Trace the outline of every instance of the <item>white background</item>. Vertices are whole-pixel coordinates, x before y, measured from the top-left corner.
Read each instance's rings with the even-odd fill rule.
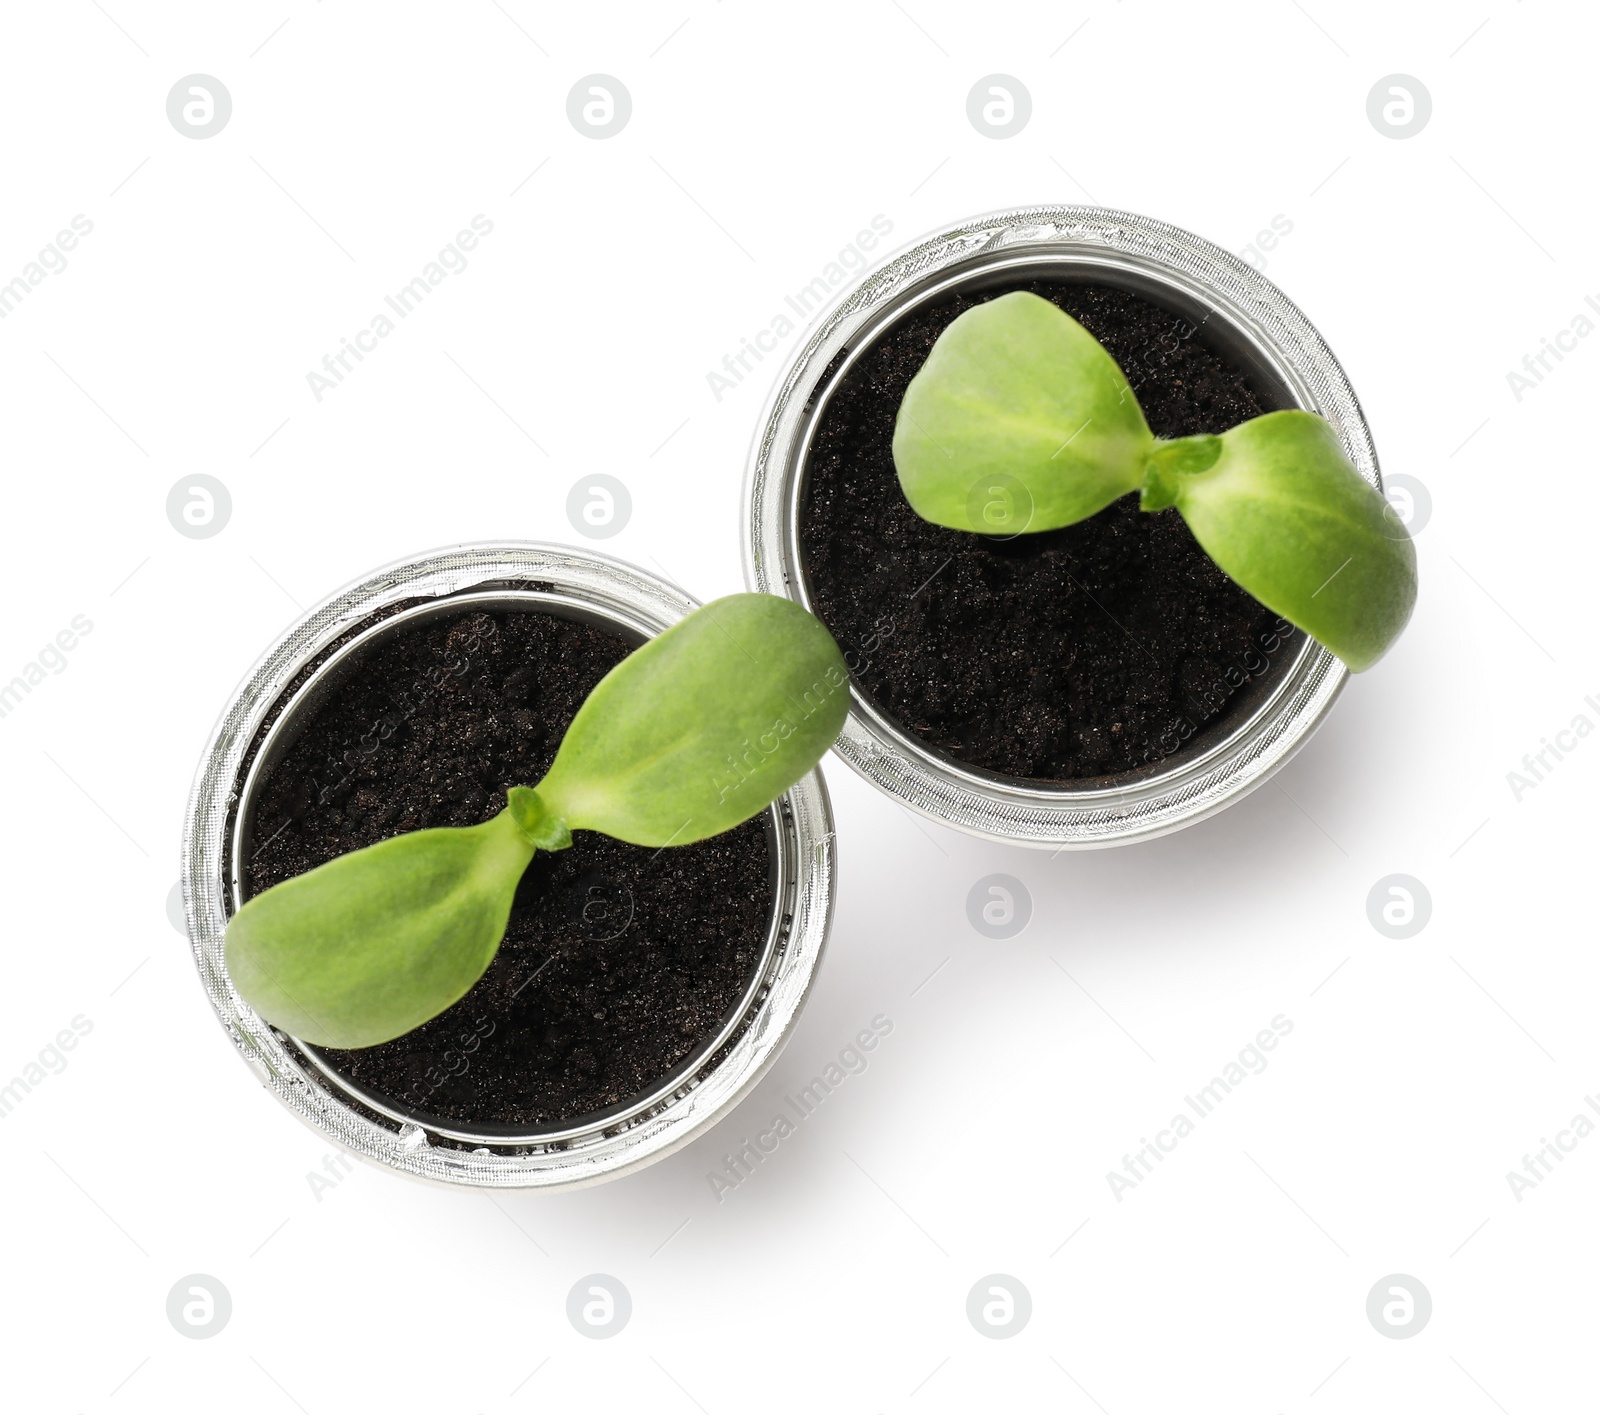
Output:
[[[28,1411],[339,1411],[394,1401],[483,1413],[543,1409],[951,1411],[1543,1411],[1591,1406],[1600,1136],[1517,1200],[1505,1177],[1600,1091],[1591,874],[1596,737],[1516,801],[1506,774],[1600,694],[1593,622],[1595,340],[1584,341],[1518,402],[1506,376],[1596,296],[1592,13],[1573,3],[954,4],[944,0],[574,6],[73,2],[5,8],[3,283],[81,212],[95,229],[0,325],[5,471],[3,680],[82,613],[94,629],[0,725],[6,924],[0,1081],[21,1070],[79,1013],[94,1029],[3,1121],[7,1393]],[[303,607],[386,560],[459,539],[578,539],[563,509],[578,476],[604,470],[632,491],[632,523],[603,547],[710,597],[742,587],[737,509],[746,449],[781,353],[718,403],[705,378],[879,213],[900,242],[990,208],[1089,199],[1166,219],[1240,251],[1280,214],[1294,229],[1264,260],[1342,358],[1369,416],[1383,464],[1432,492],[1414,624],[1278,779],[1214,820],[1149,845],[1056,857],[974,841],[914,820],[830,758],[843,881],[828,959],[793,1042],[757,1093],[704,1140],[636,1177],[572,1195],[493,1198],[432,1190],[369,1168],[313,1193],[328,1147],[276,1104],[232,1053],[166,913],[186,790],[213,719],[248,665]],[[858,1075],[722,1203],[705,1176],[879,1012],[894,1029]],[[479,212],[495,230],[415,315],[319,404],[305,378]],[[1279,1013],[1294,1032],[1153,1174],[1118,1202],[1105,1176]],[[615,1340],[587,1341],[564,1315],[571,1284],[598,1271],[627,1285],[634,1316]],[[229,487],[233,517],[214,539],[184,539],[165,518],[168,488],[201,471]],[[996,871],[1023,880],[1034,906],[1025,932],[998,943],[969,926],[967,891]],[[1012,1340],[982,1338],[964,1313],[972,1283],[998,1271],[1028,1287],[1034,1316]],[[567,90],[596,71],[628,87],[633,118],[612,140],[586,139],[566,119]],[[1412,940],[1384,938],[1367,921],[1368,889],[1395,871],[1425,882],[1433,917]],[[1031,123],[1007,141],[980,136],[965,115],[971,85],[998,71],[1032,92]],[[171,1285],[195,1272],[226,1285],[234,1313],[214,1339],[186,1340],[165,1316]],[[1387,1340],[1366,1319],[1368,1289],[1397,1272],[1429,1289],[1434,1316],[1415,1338]],[[191,141],[167,121],[168,89],[194,72],[220,78],[234,106],[224,131]],[[1394,72],[1422,80],[1434,110],[1420,135],[1396,141],[1367,120],[1368,90]]]

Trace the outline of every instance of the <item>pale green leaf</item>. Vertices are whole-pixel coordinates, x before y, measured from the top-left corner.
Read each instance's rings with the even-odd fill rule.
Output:
[[[893,455],[901,486],[912,508],[925,520],[954,529],[1001,535],[1052,529],[1081,521],[1140,486],[1153,440],[1129,384],[1113,358],[1082,326],[1049,301],[1027,292],[1012,292],[963,312],[942,332],[901,402],[894,433]]]
[[[268,1021],[304,1041],[340,1048],[365,1047],[397,1037],[441,1012],[467,992],[489,966],[503,936],[516,887],[536,848],[517,818],[537,809],[525,788],[513,788],[514,805],[475,827],[430,829],[401,835],[346,855],[271,888],[247,902],[228,924],[225,961],[236,990]]]
[[[1372,666],[1398,637],[1410,617],[1417,594],[1416,553],[1409,535],[1382,495],[1360,476],[1345,456],[1331,427],[1321,418],[1295,409],[1263,415],[1212,439],[1186,439],[1187,444],[1220,441],[1220,454],[1198,471],[1187,471],[1177,462],[1154,458],[1142,503],[1148,510],[1174,504],[1207,554],[1240,586],[1333,651],[1355,672]]]
[[[570,828],[598,830],[625,841],[655,847],[686,844],[725,831],[761,810],[815,765],[837,736],[849,708],[848,677],[841,653],[826,629],[802,607],[777,595],[739,594],[712,602],[638,649],[602,679],[573,720],[549,773],[537,787],[538,795]]]

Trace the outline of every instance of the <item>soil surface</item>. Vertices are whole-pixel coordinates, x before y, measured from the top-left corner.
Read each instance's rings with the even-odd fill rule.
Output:
[[[813,604],[844,650],[860,691],[925,745],[964,764],[1014,777],[1063,782],[1128,773],[1220,736],[1292,657],[1299,633],[1230,581],[1202,551],[1175,510],[1141,513],[1135,493],[1076,526],[1001,540],[937,527],[917,517],[899,490],[891,450],[896,415],[905,390],[942,330],[965,309],[1020,288],[1049,299],[1084,325],[1112,354],[1130,380],[1152,431],[1161,438],[1220,432],[1270,409],[1243,370],[1206,342],[1205,330],[1133,293],[1105,286],[1027,280],[958,295],[913,312],[885,332],[852,366],[824,408],[809,454],[799,528],[804,571]]]
[[[521,1127],[548,1126],[616,1106],[653,1087],[711,1038],[740,998],[763,953],[771,915],[770,844],[762,816],[726,834],[694,845],[654,851],[581,831],[570,849],[537,855],[520,884],[504,942],[486,975],[453,1007],[404,1037],[371,1048],[320,1052],[343,1075],[410,1111],[447,1121]],[[541,613],[469,613],[403,630],[369,655],[324,705],[264,783],[253,829],[258,848],[244,881],[246,897],[346,853],[408,830],[478,824],[502,809],[508,786],[535,784],[548,768],[568,723],[591,689],[631,648],[620,634]]]

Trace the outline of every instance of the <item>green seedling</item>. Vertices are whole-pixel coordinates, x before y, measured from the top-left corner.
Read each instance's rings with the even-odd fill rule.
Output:
[[[265,1019],[303,1041],[338,1048],[368,1047],[409,1032],[458,1001],[489,968],[503,937],[518,882],[537,851],[567,848],[575,830],[595,830],[639,846],[678,847],[723,833],[760,812],[811,769],[837,737],[848,707],[848,676],[841,654],[824,626],[793,601],[748,593],[714,601],[642,646],[603,678],[573,717],[548,774],[534,786],[512,786],[500,814],[477,826],[414,831],[350,853],[267,890],[246,903],[228,925],[225,948],[229,974],[240,995]]]
[[[1147,512],[1176,507],[1209,557],[1255,598],[1317,639],[1357,672],[1371,666],[1396,640],[1410,617],[1417,593],[1416,555],[1410,536],[1383,496],[1352,467],[1328,422],[1297,409],[1266,414],[1219,434],[1166,440],[1153,436],[1121,367],[1087,330],[1049,301],[1017,291],[965,311],[942,332],[900,403],[892,450],[902,490],[919,517],[952,529],[1001,536],[1047,531],[1081,521],[1135,490]]]

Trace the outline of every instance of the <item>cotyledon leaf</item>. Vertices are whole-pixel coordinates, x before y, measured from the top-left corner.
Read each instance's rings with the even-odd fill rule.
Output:
[[[1302,410],[1285,410],[1257,417],[1216,437],[1197,437],[1164,444],[1152,461],[1140,505],[1150,511],[1174,504],[1205,551],[1221,569],[1259,601],[1312,635],[1358,673],[1374,664],[1399,636],[1411,614],[1417,594],[1416,553],[1408,533],[1388,503],[1350,464],[1328,422]]]
[[[268,1021],[304,1041],[339,1048],[367,1047],[399,1036],[439,1013],[463,996],[486,970],[501,942],[518,882],[536,849],[518,814],[531,824],[538,807],[527,788],[513,788],[507,807],[490,820],[474,827],[429,829],[404,834],[340,857],[250,899],[228,924],[225,949],[227,969],[237,991]]]
[[[569,727],[551,769],[536,789],[546,808],[570,828],[598,830],[627,842],[656,847],[687,844],[725,831],[756,814],[813,767],[839,734],[849,707],[848,676],[842,655],[826,628],[800,605],[770,594],[738,594],[714,601],[636,650],[596,686]]]
[[[1083,520],[1140,486],[1154,440],[1128,382],[1115,360],[1088,331],[1050,301],[1026,292],[1013,292],[964,311],[941,333],[900,403],[893,439],[893,455],[901,487],[910,505],[923,519],[954,529],[1006,536],[1053,529]]]

